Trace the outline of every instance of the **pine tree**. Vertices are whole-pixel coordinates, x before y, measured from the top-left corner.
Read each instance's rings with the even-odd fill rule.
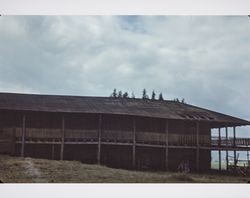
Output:
[[[113,91],[113,92],[110,97],[116,98],[117,96],[116,87]]]
[[[160,93],[159,96],[159,100],[162,100],[160,101],[164,100],[162,93]]]
[[[182,97],[181,103],[185,103],[185,99],[183,98]]]
[[[143,90],[142,99],[146,100],[147,99],[149,98],[147,94],[145,87]]]
[[[118,98],[122,98],[123,94],[122,96],[122,91],[119,91],[118,94]]]
[[[133,93],[132,91],[131,98],[134,99],[135,99],[134,91]]]
[[[175,103],[176,102],[180,102],[178,98],[174,98]]]
[[[129,96],[127,92],[126,91],[123,95],[123,98],[129,98]]]
[[[152,92],[151,100],[155,100],[155,96],[156,96],[154,89]]]

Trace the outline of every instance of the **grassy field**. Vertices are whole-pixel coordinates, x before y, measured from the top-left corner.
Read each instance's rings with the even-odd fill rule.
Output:
[[[103,166],[82,164],[81,162],[73,161],[61,161],[29,158],[11,157],[10,156],[0,155],[0,180],[5,183],[247,183],[250,179],[246,177],[237,177],[220,175],[210,174],[190,174],[167,172],[151,172],[133,171],[110,168]]]

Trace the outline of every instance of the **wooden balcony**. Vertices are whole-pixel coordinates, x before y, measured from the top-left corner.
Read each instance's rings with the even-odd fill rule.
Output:
[[[186,147],[195,148],[197,145],[197,135],[175,134],[169,133],[168,139],[164,133],[151,132],[143,131],[136,131],[135,135],[136,145],[147,145],[159,147],[165,147],[166,143],[166,138],[168,141],[168,147]],[[212,137],[209,135],[199,135],[199,147],[203,148],[212,149],[233,149],[237,148],[244,149],[250,149],[250,138],[236,138],[235,140],[231,137],[227,139],[225,138]],[[56,144],[60,144],[62,136],[60,129],[46,129],[26,128],[25,143],[39,143]],[[65,144],[97,144],[98,140],[98,134],[97,130],[68,129],[65,129]],[[103,130],[101,136],[101,142],[109,144],[120,144],[129,145],[133,143],[133,135],[132,131]],[[15,138],[16,143],[20,143],[22,138],[22,128],[5,128],[2,134],[13,134]]]
[[[223,138],[219,139],[219,137],[212,137],[212,139],[211,143],[213,146],[226,147],[226,146],[229,147],[246,147],[250,146],[250,138],[235,138],[235,141],[234,138],[227,138],[229,139]]]

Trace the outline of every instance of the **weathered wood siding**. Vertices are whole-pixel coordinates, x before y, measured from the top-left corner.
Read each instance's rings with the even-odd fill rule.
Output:
[[[15,129],[13,128],[8,128],[6,131],[4,128],[0,128],[0,153],[3,154],[14,154],[15,145],[14,140],[14,135]]]
[[[24,156],[30,156],[34,157],[38,156],[48,158],[60,159],[62,149],[59,144],[63,143],[64,147],[63,159],[68,159],[79,160],[89,163],[97,163],[97,152],[98,135],[100,131],[100,141],[102,145],[100,154],[101,162],[116,167],[129,167],[156,169],[158,168],[164,170],[165,166],[165,145],[173,146],[196,146],[197,144],[195,123],[190,121],[181,121],[169,120],[168,136],[166,139],[166,120],[162,119],[119,115],[102,115],[102,121],[99,123],[99,114],[71,114],[47,113],[29,112],[25,114],[25,147]],[[5,118],[1,125],[2,134],[11,134],[20,143],[22,139],[22,113],[16,115],[10,114]],[[176,157],[176,151],[169,149],[169,155],[170,169],[175,170],[183,160],[188,159],[193,170],[195,166],[195,152],[188,149],[179,149],[179,157]],[[199,141],[201,146],[205,145],[209,146],[211,141],[210,138],[210,128],[205,123],[201,123]],[[209,167],[210,160],[209,150],[208,152],[203,153],[208,156],[200,156],[205,164],[200,165],[204,167]],[[20,145],[16,143],[16,154],[20,153]],[[130,145],[126,144],[121,146],[115,143],[130,143]],[[161,145],[158,149],[151,145]],[[135,143],[133,137],[133,132],[135,129]],[[86,150],[80,152],[81,148]],[[86,145],[85,142],[91,142]]]
[[[66,129],[65,132],[65,139],[67,142],[67,139],[75,139],[84,140],[82,141],[87,140],[97,140],[98,136],[98,134],[97,130],[85,129]]]
[[[101,136],[102,141],[106,141],[123,142],[132,142],[133,138],[133,134],[132,131],[126,131],[110,130],[103,130],[102,137]]]

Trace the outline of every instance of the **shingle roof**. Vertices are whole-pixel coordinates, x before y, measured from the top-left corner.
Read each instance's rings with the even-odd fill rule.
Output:
[[[196,120],[212,122],[221,122],[236,126],[241,125],[250,125],[250,122],[245,120],[209,110],[183,103],[171,101],[156,101],[137,99],[124,99],[105,97],[73,96],[51,95],[23,94],[15,93],[0,93],[0,110],[12,110],[33,111],[56,112],[86,113],[94,113],[113,114],[130,115],[163,118],[185,120]]]

